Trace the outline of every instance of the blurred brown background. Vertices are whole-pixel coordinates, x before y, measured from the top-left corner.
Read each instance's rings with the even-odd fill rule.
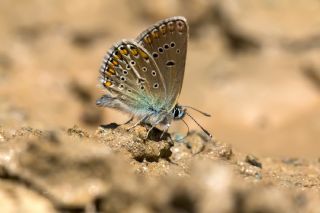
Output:
[[[134,38],[143,30],[157,21],[171,16],[182,15],[188,19],[190,27],[190,35],[185,78],[180,104],[190,105],[212,114],[211,118],[206,118],[195,112],[191,112],[201,124],[209,129],[217,139],[232,144],[237,150],[264,156],[319,157],[320,141],[320,2],[316,0],[301,1],[277,0],[187,0],[140,0],[106,1],[100,0],[84,1],[0,0],[0,125],[6,128],[15,128],[26,126],[43,129],[70,127],[76,124],[94,131],[100,124],[125,121],[127,117],[113,110],[96,108],[95,99],[104,93],[97,87],[98,70],[105,52],[117,41],[124,38]],[[176,124],[172,131],[180,131],[185,134],[186,128],[181,124]],[[189,121],[190,128],[197,129],[193,122]]]

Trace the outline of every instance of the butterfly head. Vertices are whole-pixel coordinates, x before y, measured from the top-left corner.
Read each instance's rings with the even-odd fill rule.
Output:
[[[187,125],[188,129],[188,133],[187,136],[189,133],[189,128],[187,124],[183,119],[186,116],[184,115],[188,115],[203,131],[211,138],[212,136],[209,132],[200,125],[187,111],[187,108],[192,109],[208,117],[210,117],[211,116],[207,113],[201,111],[195,108],[188,106],[181,106],[177,104],[173,109],[172,112],[172,116],[174,120],[180,120],[180,119]]]
[[[183,119],[186,114],[186,108],[182,107],[184,106],[177,105],[173,108],[172,112],[174,121],[175,120]]]

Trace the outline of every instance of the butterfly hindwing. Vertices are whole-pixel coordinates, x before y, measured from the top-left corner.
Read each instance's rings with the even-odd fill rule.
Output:
[[[167,93],[166,100],[166,104],[168,109],[172,109],[175,105],[177,101],[179,95],[181,91],[183,81],[186,57],[188,37],[188,25],[184,17],[173,17],[168,19],[162,20],[146,30],[138,36],[136,40],[140,44],[151,54],[155,61],[159,69],[163,76],[165,82]]]
[[[113,46],[106,56],[100,70],[101,75],[100,78],[102,84],[113,97],[115,97],[134,110],[136,110],[158,106],[166,96],[166,86],[162,75],[155,61],[145,48],[133,41],[123,40]],[[110,97],[108,100],[112,100]]]

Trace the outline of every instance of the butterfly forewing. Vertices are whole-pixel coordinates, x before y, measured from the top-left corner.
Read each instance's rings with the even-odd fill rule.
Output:
[[[124,40],[116,44],[111,49],[106,56],[100,70],[101,76],[100,76],[102,85],[113,95],[119,99],[124,101],[125,104],[137,109],[142,108],[154,108],[154,106],[159,106],[159,104],[166,96],[166,86],[164,82],[164,79],[155,61],[145,48],[133,41]]]
[[[188,25],[184,17],[174,17],[160,21],[149,28],[138,36],[137,41],[140,44],[151,54],[164,78],[167,94],[166,98],[164,101],[167,109],[170,110],[175,106],[178,97],[181,91],[183,81],[186,57],[188,37]]]

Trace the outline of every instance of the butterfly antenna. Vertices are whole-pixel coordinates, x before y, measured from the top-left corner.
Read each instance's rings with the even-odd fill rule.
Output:
[[[190,106],[183,106],[181,107],[189,108],[198,112],[204,115],[204,116],[211,117],[211,115],[200,110]]]
[[[191,115],[186,112],[187,115],[201,128],[201,130],[211,138],[212,138],[212,135],[198,123]]]
[[[187,137],[189,135],[190,131],[188,124],[182,119],[182,120],[187,127],[188,131],[187,129],[187,135],[184,137]]]

